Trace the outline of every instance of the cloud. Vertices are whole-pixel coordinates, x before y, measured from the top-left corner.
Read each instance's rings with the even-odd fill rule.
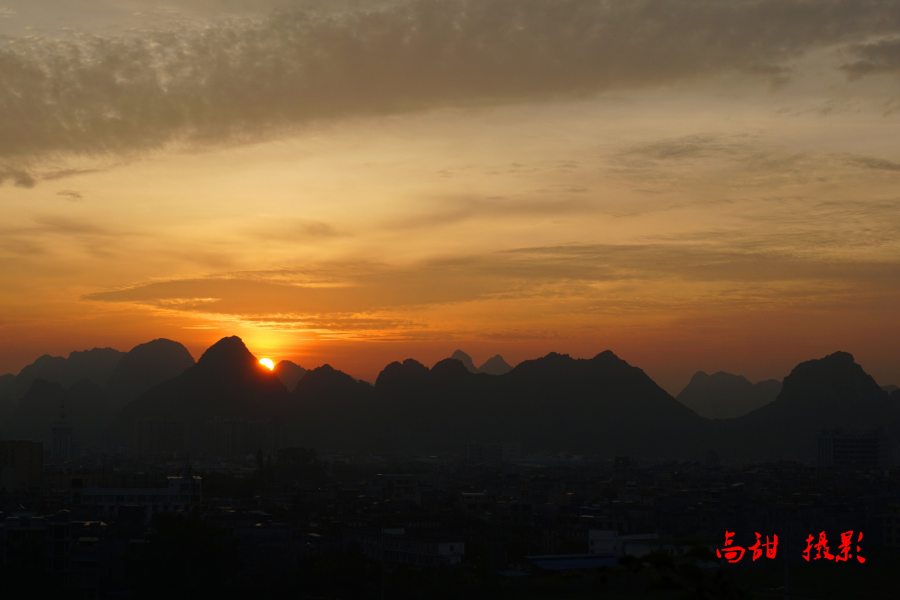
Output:
[[[861,57],[858,61],[842,65],[839,69],[844,70],[850,80],[860,79],[865,76],[870,75],[889,73],[900,74],[900,39],[890,39],[867,44],[857,44],[852,47],[852,52]]]
[[[871,169],[878,170],[900,172],[900,163],[874,157],[866,156],[851,156],[847,159],[851,164]]]
[[[0,245],[0,249],[12,255],[40,255],[48,253],[52,250],[63,251],[58,242],[63,241],[70,243],[96,257],[107,258],[113,255],[112,249],[120,244],[124,233],[103,227],[93,222],[65,217],[58,215],[49,214],[35,216],[29,224],[0,227],[0,238],[4,242]],[[134,233],[127,233],[128,236],[134,236]]]
[[[25,171],[17,169],[7,170],[0,168],[0,186],[7,180],[11,180],[17,187],[31,188],[35,186],[36,182],[32,175]]]
[[[735,239],[725,234],[687,241],[623,245],[583,244],[525,248],[486,255],[435,260],[404,268],[381,265],[355,265],[347,271],[340,264],[321,265],[313,269],[238,273],[203,278],[152,282],[122,289],[96,292],[82,297],[89,301],[143,305],[155,309],[225,317],[301,329],[365,328],[371,319],[408,322],[415,311],[431,307],[502,301],[618,303],[619,310],[639,311],[683,304],[688,297],[699,303],[711,289],[727,289],[733,302],[758,302],[763,295],[773,302],[789,288],[796,297],[810,297],[828,290],[851,291],[863,286],[871,293],[897,294],[900,280],[900,263],[893,261],[832,259],[777,246],[771,239]],[[669,298],[648,291],[660,284],[678,292]],[[316,284],[315,270],[333,273],[326,285]]]
[[[298,218],[280,218],[276,224],[268,223],[250,230],[248,234],[259,240],[271,240],[281,242],[295,242],[302,243],[309,240],[320,240],[330,238],[345,237],[349,234],[339,230],[329,223],[314,220]]]
[[[73,202],[77,202],[83,199],[83,195],[79,192],[74,190],[62,190],[57,192],[57,195],[61,196],[66,199]]]
[[[624,162],[633,162],[626,159],[633,158],[659,161],[674,160],[682,160],[715,157],[726,155],[733,155],[746,152],[749,148],[747,136],[727,137],[720,134],[706,133],[687,136],[638,145],[620,151],[616,158]]]
[[[9,171],[48,157],[133,155],[177,142],[199,145],[238,143],[281,135],[313,120],[403,112],[439,107],[548,100],[618,89],[664,84],[731,71],[765,76],[783,83],[789,61],[814,48],[843,43],[860,43],[872,36],[900,31],[900,0],[824,0],[816,3],[803,0],[637,0],[633,2],[597,2],[593,0],[413,0],[345,10],[278,12],[268,16],[244,16],[192,25],[181,21],[167,29],[139,30],[127,36],[76,35],[70,39],[8,38],[0,49],[0,162]]]

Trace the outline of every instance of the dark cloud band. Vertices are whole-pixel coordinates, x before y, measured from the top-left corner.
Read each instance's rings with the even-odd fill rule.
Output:
[[[868,36],[900,32],[900,0],[727,0],[637,0],[633,2],[599,2],[590,0],[414,0],[376,9],[325,13],[282,12],[263,18],[242,18],[195,28],[182,24],[170,30],[143,31],[127,37],[80,36],[70,40],[8,39],[0,49],[0,176],[25,186],[35,183],[25,167],[45,158],[72,155],[121,155],[156,148],[175,141],[203,144],[233,143],[276,135],[311,120],[457,106],[571,97],[612,89],[659,84],[731,70],[785,80],[784,62],[814,47],[839,43],[863,43]]]

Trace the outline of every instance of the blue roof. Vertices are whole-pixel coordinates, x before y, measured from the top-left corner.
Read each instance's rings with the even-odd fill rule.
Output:
[[[594,569],[603,566],[608,566],[612,567],[617,566],[618,562],[617,556],[610,554],[570,554],[568,555],[553,555],[527,556],[526,558],[534,564],[544,570],[579,570]]]

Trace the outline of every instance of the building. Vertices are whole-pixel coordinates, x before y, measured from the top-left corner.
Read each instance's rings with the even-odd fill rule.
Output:
[[[461,541],[447,541],[443,539],[428,536],[406,535],[403,528],[380,531],[366,531],[346,530],[343,535],[344,549],[356,544],[369,559],[380,561],[383,557],[386,564],[401,564],[420,567],[436,567],[440,565],[459,565],[465,553],[465,544]]]
[[[134,451],[141,456],[147,456],[157,454],[170,454],[183,449],[185,444],[183,423],[176,421],[154,418],[139,418],[134,421],[132,443]]]
[[[690,545],[677,540],[660,539],[657,534],[644,534],[620,535],[616,530],[589,530],[589,553],[607,556],[611,555],[621,557],[628,555],[638,557],[642,557],[657,551],[662,551],[674,556],[680,556],[691,549]]]
[[[192,512],[199,506],[202,496],[202,479],[187,468],[183,473],[177,476],[160,477],[147,475],[142,476],[133,476],[130,481],[120,481],[118,485],[110,486],[94,485],[81,488],[80,492],[73,493],[73,503],[84,505],[96,505],[101,515],[105,517],[117,515],[122,507],[141,507],[146,521],[158,513]]]
[[[9,517],[0,522],[0,562],[8,566],[12,554],[25,550],[32,552],[39,547],[43,555],[43,577],[49,577],[64,585],[67,589],[67,598],[99,598],[100,551],[100,537],[104,536],[106,524],[98,521],[72,521],[68,511],[62,510],[55,515],[37,516],[24,515]],[[108,548],[106,555],[110,558],[110,553]]]
[[[522,459],[522,447],[520,442],[487,443],[481,442],[468,442],[465,446],[465,459],[482,463],[494,463],[507,462]]]
[[[40,485],[43,466],[43,444],[39,442],[18,440],[16,441],[0,441],[0,489],[5,489],[9,492],[26,489],[30,486]]]
[[[893,448],[881,430],[854,430],[832,429],[823,431],[817,438],[817,460],[819,468],[842,468],[875,469],[887,467],[891,462]]]
[[[591,570],[601,567],[614,567],[618,565],[618,557],[614,555],[607,555],[595,553],[589,554],[573,554],[551,555],[529,556],[524,557],[533,564],[543,570],[548,571],[558,571]]]
[[[59,462],[66,462],[74,459],[74,450],[72,438],[72,427],[70,423],[65,420],[64,403],[61,406],[60,420],[51,427],[51,456],[54,461]]]

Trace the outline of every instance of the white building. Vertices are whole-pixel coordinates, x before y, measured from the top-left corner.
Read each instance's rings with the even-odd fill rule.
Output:
[[[364,554],[373,560],[379,561],[383,558],[387,564],[402,564],[421,567],[435,567],[441,564],[451,566],[460,564],[465,552],[465,544],[461,541],[451,541],[441,538],[435,538],[428,536],[406,536],[405,529],[386,529],[382,532],[345,530],[343,537],[344,548],[349,548],[351,544],[357,544]]]
[[[165,483],[143,487],[106,487],[96,486],[82,488],[80,501],[82,505],[97,505],[103,515],[117,515],[119,506],[144,506],[147,520],[157,513],[190,512],[201,502],[202,478],[198,476],[171,476],[166,478]]]
[[[673,556],[680,556],[689,550],[691,546],[675,540],[660,539],[658,534],[646,534],[620,535],[616,530],[589,530],[589,553],[594,554],[610,554],[622,557],[627,555],[640,558],[656,551],[663,551]]]

